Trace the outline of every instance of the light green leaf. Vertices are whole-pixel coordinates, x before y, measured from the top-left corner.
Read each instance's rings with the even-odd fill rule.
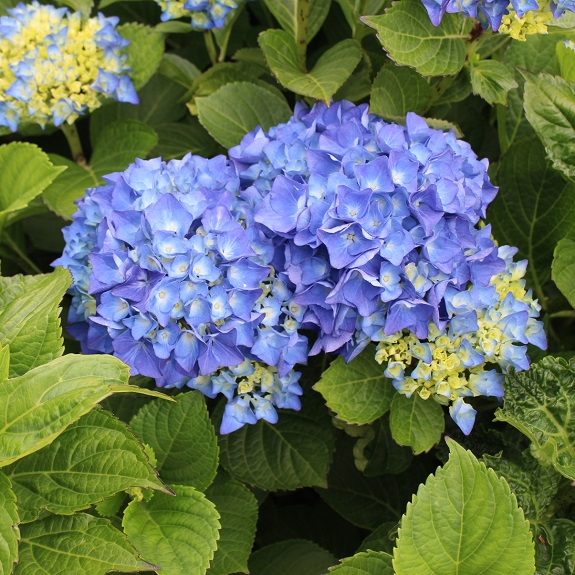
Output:
[[[431,88],[427,81],[414,70],[407,67],[400,67],[390,64],[382,67],[374,81],[371,94],[370,105],[370,111],[392,121],[404,123],[407,112],[414,112],[421,115],[428,109],[431,101]]]
[[[231,573],[248,573],[248,561],[255,537],[258,512],[258,503],[251,491],[241,483],[229,477],[226,473],[222,472],[218,474],[215,480],[206,492],[206,497],[215,505],[220,517],[221,529],[216,552],[206,575],[227,575]]]
[[[220,436],[221,464],[236,478],[261,489],[271,491],[280,489],[291,490],[306,486],[324,486],[330,465],[334,442],[334,434],[329,415],[318,394],[311,392],[302,397],[303,411],[279,410],[279,421],[273,425],[261,419],[256,425],[248,425],[228,435]]]
[[[361,48],[357,41],[350,39],[339,42],[323,53],[313,68],[307,73],[302,72],[299,67],[297,46],[294,39],[286,32],[279,30],[268,30],[259,36],[258,40],[271,70],[281,84],[293,92],[328,102],[335,93],[351,75],[361,59]]]
[[[14,571],[14,575],[69,575],[73,574],[92,575],[103,575],[111,571],[122,571],[126,573],[155,570],[155,566],[143,561],[122,533],[113,527],[107,520],[84,514],[78,514],[71,516],[54,516],[22,526],[21,531],[20,560]]]
[[[474,93],[480,96],[490,104],[492,105],[496,103],[503,104],[507,104],[507,95],[510,90],[518,87],[518,83],[514,80],[510,71],[503,63],[490,59],[471,62],[469,68],[472,88]]]
[[[342,357],[337,358],[322,375],[321,379],[314,387],[324,398],[329,408],[341,419],[348,423],[361,424],[369,423],[377,419],[389,410],[393,397],[396,393],[388,378],[384,376],[382,366],[375,360],[373,347],[369,346],[361,354],[347,365]]]
[[[450,452],[450,460],[421,486],[403,516],[396,548],[394,552],[394,566],[396,575],[481,575],[509,575],[511,565],[514,575],[533,575],[535,566],[534,559],[534,549],[529,525],[504,479],[498,478],[495,473],[477,460],[474,455],[452,440],[447,439]]]
[[[376,29],[379,39],[390,58],[399,64],[414,67],[423,76],[440,76],[456,74],[463,67],[466,56],[466,45],[472,26],[472,21],[458,14],[444,14],[440,26],[434,26],[429,19],[427,12],[420,0],[403,0],[393,4],[382,16],[362,16],[362,21],[371,27]]]
[[[354,37],[357,37],[359,32],[363,27],[360,21],[360,16],[377,14],[383,8],[386,3],[385,0],[368,0],[360,5],[354,0],[336,0],[340,6],[349,25],[354,33]]]
[[[33,276],[0,277],[0,343],[10,346],[10,377],[19,376],[62,355],[63,345],[60,322],[60,303],[72,280],[68,270],[60,268],[50,274]]]
[[[101,181],[89,166],[80,166],[75,162],[64,157],[53,154],[49,154],[50,159],[55,166],[63,166],[68,169],[47,187],[42,195],[42,199],[51,210],[63,218],[69,220],[76,211],[77,207],[75,201],[83,196],[86,189],[100,185]]]
[[[123,170],[137,158],[145,158],[157,143],[157,135],[154,130],[142,122],[135,120],[122,120],[110,124],[102,130],[94,144],[94,150],[90,160],[91,167],[99,176]]]
[[[410,446],[415,454],[428,451],[439,442],[445,426],[443,410],[439,404],[432,399],[424,400],[417,394],[409,398],[401,394],[396,394],[393,399],[390,412],[390,423],[392,436],[399,445]]]
[[[238,144],[244,135],[259,125],[265,130],[276,124],[287,121],[291,115],[291,111],[283,95],[277,89],[273,92],[258,85],[245,82],[234,82],[225,85],[209,96],[195,99],[198,109],[199,119],[202,124],[218,143],[227,148]]]
[[[192,391],[176,396],[176,403],[158,402],[151,402],[144,406],[132,420],[130,425],[135,434],[145,443],[153,448],[162,479],[166,482],[192,486],[203,492],[211,483],[216,475],[219,451],[215,431],[209,417],[204,397],[199,391]]]
[[[137,91],[144,86],[156,71],[161,61],[164,51],[164,38],[163,34],[151,28],[135,22],[120,25],[117,29],[122,36],[130,41],[130,44],[126,50],[128,56],[127,61],[131,69],[130,76]]]
[[[20,536],[18,525],[19,519],[16,497],[11,488],[11,482],[5,474],[0,471],[0,575],[8,575],[12,573],[13,565],[18,559],[18,543]]]
[[[499,179],[500,191],[488,211],[488,219],[493,225],[494,235],[501,244],[508,244],[519,248],[518,258],[527,258],[529,262],[527,273],[533,285],[542,285],[548,280],[554,249],[558,241],[575,229],[575,185],[567,182],[553,169],[550,162],[546,160],[543,147],[536,137],[514,143],[504,156],[499,167]]]
[[[575,85],[568,82],[562,78],[543,73],[536,76],[530,73],[524,72],[525,81],[524,107],[526,116],[531,125],[544,144],[548,155],[552,161],[555,168],[561,171],[568,176],[575,176],[575,148],[571,145],[575,138]]]
[[[536,575],[572,575],[575,568],[575,523],[567,519],[554,519],[546,523],[538,526],[535,535],[535,549]]]
[[[196,118],[190,117],[186,123],[169,123],[157,125],[155,130],[158,136],[158,143],[150,155],[155,157],[160,156],[166,161],[176,158],[179,159],[190,152],[205,157],[210,158],[220,153],[221,148],[209,134]]]
[[[164,53],[158,69],[158,73],[176,82],[185,88],[189,88],[194,80],[201,75],[200,71],[192,62],[178,55],[170,53]],[[186,24],[188,27],[189,32],[189,25]]]
[[[298,3],[302,0],[265,0],[266,6],[278,21],[283,29],[288,33],[295,38],[297,25],[297,13]],[[332,0],[313,0],[309,2],[309,13],[307,37],[308,44],[318,32],[327,17]]]
[[[532,441],[537,458],[554,466],[557,471],[575,481],[575,414],[575,359],[568,361],[560,358],[546,357],[527,371],[508,374],[506,378],[506,392],[503,409],[496,410],[496,419],[510,424],[518,429]]]
[[[575,241],[569,238],[564,238],[559,241],[554,252],[554,257],[552,265],[552,278],[555,283],[561,292],[567,299],[571,306],[575,308]]]
[[[346,558],[342,560],[341,564],[329,570],[329,575],[337,573],[337,575],[394,575],[392,563],[392,556],[387,553],[372,551],[358,553],[351,557]]]
[[[80,11],[85,19],[89,18],[93,5],[92,0],[58,0],[57,3],[72,8],[73,11]]]
[[[301,539],[294,539],[271,544],[253,553],[249,561],[250,575],[294,575],[322,575],[332,565],[338,561],[330,552],[313,542]]]
[[[0,146],[0,172],[2,176],[0,182],[0,219],[4,218],[7,214],[24,208],[36,197],[61,173],[67,168],[60,166],[54,166],[47,155],[38,147],[32,144],[21,142],[14,142]]]
[[[556,48],[557,57],[559,65],[560,74],[563,79],[571,83],[575,82],[575,50],[566,46],[563,42],[558,42]]]
[[[133,500],[128,506],[124,514],[123,527],[130,540],[148,560],[159,566],[163,575],[204,575],[217,546],[219,523],[219,515],[214,506],[203,494],[188,486],[173,486],[177,497],[172,497],[157,492],[149,502]]]
[[[160,393],[128,385],[129,368],[115,357],[106,355],[92,355],[86,356],[69,354],[34,369],[21,376],[4,381],[0,387],[0,467],[7,465],[48,445],[71,424],[93,408],[98,403],[113,393],[126,392],[142,393],[162,397]]]
[[[22,522],[34,521],[43,509],[58,514],[71,514],[128,488],[139,487],[168,491],[148,461],[143,449],[126,425],[104,410],[95,409],[70,426],[48,446],[20,460],[5,469],[12,482],[18,501]]]

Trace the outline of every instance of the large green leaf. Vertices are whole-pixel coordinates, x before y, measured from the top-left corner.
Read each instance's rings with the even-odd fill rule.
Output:
[[[533,575],[535,566],[533,544],[529,526],[506,482],[477,460],[474,455],[449,438],[450,460],[422,485],[408,507],[402,521],[394,557],[395,575],[481,575],[509,575],[511,565],[514,575]]]
[[[17,497],[22,522],[34,521],[43,509],[59,514],[71,514],[118,492],[133,487],[167,490],[148,461],[143,449],[126,425],[104,410],[96,409],[86,415],[69,427],[48,446],[18,461],[6,469]]]
[[[111,571],[122,571],[126,573],[155,570],[155,566],[142,560],[123,534],[112,526],[108,521],[85,514],[79,514],[71,516],[54,516],[21,526],[20,560],[14,571],[14,575],[69,575],[73,574],[92,575],[103,575]]]
[[[61,333],[59,304],[71,282],[71,276],[67,269],[59,268],[49,275],[0,277],[0,343],[10,346],[10,377],[19,376],[62,355],[63,351],[63,344]]]
[[[326,572],[329,567],[338,561],[331,553],[315,543],[301,539],[283,541],[269,545],[258,550],[249,558],[250,575],[294,575],[321,575]]]
[[[21,142],[14,142],[0,146],[0,220],[3,220],[5,216],[11,212],[25,208],[29,202],[39,195],[62,172],[67,168],[63,166],[54,166],[47,155],[38,147],[32,144]]]
[[[129,368],[115,357],[106,355],[94,355],[86,356],[70,354],[36,368],[21,376],[6,380],[0,386],[0,467],[7,465],[48,445],[71,424],[93,408],[98,403],[113,393],[132,392],[164,397],[156,392],[128,385]]]
[[[514,143],[501,160],[499,172],[500,192],[488,211],[488,220],[493,223],[494,234],[499,241],[519,248],[519,257],[529,259],[528,273],[533,285],[542,285],[548,280],[554,249],[558,241],[567,235],[575,228],[575,185],[567,182],[553,169],[550,162],[546,160],[543,145],[534,137]]]
[[[383,66],[373,82],[370,103],[370,111],[392,121],[404,123],[407,112],[414,112],[422,115],[429,107],[431,100],[431,88],[428,82],[413,69],[406,67],[399,67],[392,64]]]
[[[0,575],[9,575],[12,571],[14,563],[18,560],[18,543],[20,535],[18,526],[19,518],[15,494],[11,488],[11,482],[4,473],[0,472]]]
[[[181,158],[190,152],[201,156],[210,158],[220,153],[221,148],[200,123],[198,119],[190,116],[188,120],[184,123],[173,123],[159,124],[154,128],[158,136],[158,143],[151,153],[151,156],[161,156],[164,161]]]
[[[220,517],[221,528],[216,552],[207,573],[209,575],[226,575],[232,573],[248,573],[248,561],[255,537],[258,512],[258,503],[251,491],[241,483],[231,478],[224,472],[220,472],[213,483],[206,491],[206,497],[215,505]]]
[[[321,380],[314,386],[315,390],[322,394],[328,406],[341,419],[349,423],[360,424],[370,423],[380,417],[389,410],[395,391],[389,380],[384,376],[382,366],[374,359],[374,351],[370,346],[350,363],[346,364],[342,357],[338,357],[322,375]]]
[[[525,83],[524,106],[527,119],[545,145],[546,151],[554,166],[568,176],[575,176],[575,150],[572,145],[575,138],[575,84],[571,84],[562,78],[543,73],[536,75],[524,71]]]
[[[341,564],[329,570],[329,575],[337,573],[337,575],[394,575],[392,563],[392,556],[387,553],[372,551],[358,553],[351,557],[346,558],[342,560]]]
[[[135,22],[131,22],[118,27],[118,31],[122,36],[130,41],[130,43],[126,50],[128,57],[128,63],[131,69],[130,76],[136,89],[138,90],[145,85],[155,72],[160,64],[164,51],[164,35],[151,28]]]
[[[424,400],[417,394],[409,398],[401,394],[396,394],[391,405],[390,416],[390,424],[392,436],[396,442],[402,445],[411,447],[414,453],[418,454],[429,450],[440,440],[445,426],[443,410],[439,404],[432,399]]]
[[[157,467],[161,472],[161,476],[166,482],[192,486],[203,492],[211,483],[216,475],[219,451],[215,431],[208,415],[204,397],[200,392],[192,391],[176,396],[176,403],[158,402],[151,402],[144,406],[131,421],[130,425],[136,435],[146,444],[153,448],[157,461]]]
[[[263,420],[254,425],[247,425],[231,434],[220,436],[221,463],[235,478],[262,489],[271,491],[280,489],[289,490],[307,486],[322,486],[326,484],[326,477],[330,466],[334,442],[334,434],[329,415],[319,396],[311,391],[302,398],[303,407],[301,412],[280,409],[279,420],[274,426]]]
[[[559,289],[568,300],[571,306],[575,308],[575,241],[569,238],[564,238],[559,241],[555,249],[552,267],[552,278]]]
[[[149,502],[133,500],[126,509],[123,521],[123,527],[131,542],[138,548],[145,558],[159,566],[163,575],[204,575],[217,546],[219,523],[219,515],[214,506],[203,494],[188,486],[174,486],[176,498],[157,492]]]
[[[486,60],[472,61],[469,68],[472,87],[474,93],[480,96],[492,105],[497,103],[502,104],[507,104],[507,95],[510,90],[519,86],[513,77],[509,69],[502,63],[491,59]]]
[[[283,95],[277,90],[271,91],[258,85],[247,82],[233,82],[223,86],[209,96],[196,99],[200,122],[214,138],[219,143],[225,147],[231,147],[239,143],[244,135],[259,125],[265,130],[276,124],[287,121],[291,115],[291,111]]]
[[[536,575],[572,575],[575,571],[575,523],[567,519],[553,519],[547,523],[537,526],[535,534],[535,547]]]
[[[414,67],[421,74],[427,76],[439,76],[456,74],[463,67],[466,56],[466,45],[472,26],[471,20],[458,14],[445,14],[440,25],[435,27],[431,22],[426,10],[420,0],[403,0],[394,4],[381,16],[364,16],[361,21],[376,29],[379,39],[390,58],[399,64]]]
[[[266,6],[279,22],[283,29],[295,38],[298,25],[298,9],[299,3],[303,0],[265,0]],[[307,29],[306,42],[309,43],[320,29],[328,14],[331,3],[331,0],[306,0],[309,4],[309,15]]]
[[[561,77],[569,82],[575,82],[575,50],[567,46],[563,42],[558,42],[556,48],[557,58],[558,60]]]
[[[503,409],[497,409],[496,420],[507,422],[518,429],[532,441],[536,456],[543,461],[552,464],[560,473],[575,481],[575,394],[575,359],[568,361],[560,358],[546,357],[527,371],[508,374],[506,378],[506,391]]]
[[[361,59],[361,48],[357,41],[350,39],[344,40],[334,45],[324,52],[312,69],[306,73],[299,69],[297,44],[293,38],[286,32],[279,30],[268,30],[259,36],[258,40],[271,70],[274,75],[283,86],[296,93],[329,102],[330,99],[351,75]]]

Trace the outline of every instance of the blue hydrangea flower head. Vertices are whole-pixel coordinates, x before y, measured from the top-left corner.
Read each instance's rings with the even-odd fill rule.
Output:
[[[106,96],[123,102],[138,103],[138,98],[128,74],[127,56],[124,49],[130,43],[115,30],[118,21],[116,17],[107,18],[100,14],[96,17],[83,20],[79,12],[70,13],[67,8],[56,8],[50,5],[42,5],[35,0],[30,4],[19,4],[14,8],[7,10],[8,16],[0,16],[0,126],[6,126],[15,132],[20,123],[36,123],[42,126],[52,122],[57,126],[65,122],[73,123],[78,116],[99,107]]]
[[[211,397],[222,393],[228,400],[221,431],[227,432],[260,419],[277,420],[276,406],[299,409],[299,375],[293,371],[295,363],[306,363],[308,347],[306,338],[299,334],[300,319],[292,310],[293,298],[284,273],[276,273],[271,260],[275,253],[272,242],[243,217],[244,207],[238,196],[239,180],[235,169],[222,155],[210,160],[190,155],[181,160],[138,160],[123,172],[107,175],[105,185],[89,190],[79,204],[71,225],[64,229],[66,247],[63,256],[53,263],[70,269],[74,279],[68,330],[79,340],[85,353],[113,353],[132,368],[132,373],[153,377],[159,387],[192,387]]]
[[[371,342],[378,342],[377,360],[386,363],[385,372],[399,392],[433,399],[452,407],[462,397],[477,395],[502,396],[502,374],[510,368],[527,369],[526,344],[546,345],[541,323],[536,320],[539,308],[523,285],[524,264],[512,262],[512,249],[497,247],[482,220],[497,191],[487,176],[487,160],[479,160],[468,145],[453,134],[430,128],[422,118],[408,113],[405,126],[389,123],[370,113],[366,105],[357,106],[345,101],[326,105],[319,103],[310,109],[298,104],[292,119],[265,132],[257,128],[229,151],[243,184],[241,193],[256,227],[275,243],[274,265],[285,273],[294,294],[292,305],[294,317],[318,334],[310,353],[338,352],[349,361]],[[466,432],[470,429],[472,410],[459,402],[450,413]]]
[[[161,21],[166,21],[181,18],[190,18],[190,23],[192,28],[200,30],[207,30],[215,28],[221,28],[225,25],[228,15],[234,10],[238,8],[238,3],[242,0],[156,0],[162,9]]]

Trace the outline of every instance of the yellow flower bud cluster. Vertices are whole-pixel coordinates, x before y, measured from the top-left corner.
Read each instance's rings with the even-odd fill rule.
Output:
[[[508,34],[513,38],[518,40],[525,41],[528,35],[537,34],[547,34],[547,23],[554,18],[548,4],[542,2],[541,7],[537,10],[531,10],[527,12],[521,17],[512,9],[510,5],[508,14],[505,14],[502,19],[498,32]]]

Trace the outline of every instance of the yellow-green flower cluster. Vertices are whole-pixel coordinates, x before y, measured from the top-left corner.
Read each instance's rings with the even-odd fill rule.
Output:
[[[508,13],[503,16],[499,30],[500,33],[508,34],[513,38],[518,40],[525,41],[528,35],[537,34],[547,34],[547,23],[554,18],[548,3],[541,2],[541,7],[537,10],[533,10],[526,12],[523,16],[519,16],[510,6]]]
[[[385,373],[399,392],[409,397],[415,393],[425,400],[431,397],[442,405],[450,405],[451,415],[465,433],[470,432],[476,411],[463,401],[464,397],[480,395],[502,397],[504,376],[511,366],[519,370],[529,369],[529,360],[526,354],[526,344],[531,343],[545,349],[546,343],[542,323],[536,320],[541,308],[525,288],[526,261],[514,263],[512,257],[516,250],[505,247],[499,249],[499,255],[506,263],[506,270],[493,276],[488,286],[472,285],[464,291],[447,288],[445,299],[447,316],[438,325],[430,321],[428,339],[422,342],[412,333],[405,330],[383,337],[377,346],[376,361],[388,364]]]
[[[79,115],[99,107],[105,95],[123,102],[138,103],[137,96],[129,76],[124,48],[130,43],[116,32],[117,18],[107,18],[102,15],[84,20],[79,12],[71,13],[65,8],[57,8],[35,2],[28,4],[21,4],[7,11],[9,16],[0,17],[0,126],[6,126],[15,132],[19,123],[35,123],[43,126],[52,121],[55,125],[74,122]]]

